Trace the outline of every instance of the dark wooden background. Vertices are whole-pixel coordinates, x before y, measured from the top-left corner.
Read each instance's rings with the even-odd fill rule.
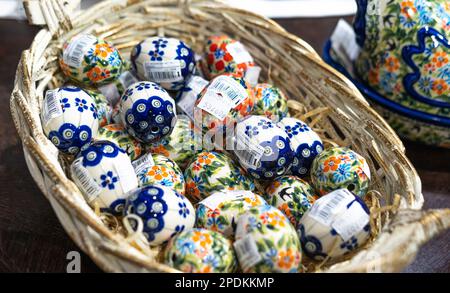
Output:
[[[9,110],[9,97],[12,90],[15,71],[22,50],[27,49],[38,29],[25,23],[11,20],[0,20],[0,106],[2,110],[0,117],[0,272],[65,272],[67,264],[66,256],[69,251],[78,250],[59,223],[50,206],[30,176],[23,157],[22,147],[14,129]],[[423,146],[405,141],[408,155],[418,170],[422,180],[426,203],[424,209],[450,207],[450,151]],[[423,247],[414,263],[405,269],[405,272],[450,272],[450,230]],[[291,32],[299,36],[311,44],[320,53],[324,43],[331,34],[339,18],[323,18],[321,19],[298,19],[280,20],[279,23]],[[101,272],[86,255],[81,254],[82,272]]]

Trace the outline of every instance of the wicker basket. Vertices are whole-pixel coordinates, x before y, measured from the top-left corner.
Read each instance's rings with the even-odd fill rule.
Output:
[[[64,80],[57,62],[63,42],[78,32],[91,32],[115,44],[125,56],[136,43],[145,37],[155,35],[173,36],[185,40],[198,51],[207,36],[219,33],[225,33],[243,41],[262,68],[262,77],[283,88],[291,98],[299,99],[306,109],[311,110],[327,107],[331,110],[318,123],[323,131],[322,136],[342,146],[350,146],[368,160],[374,179],[371,186],[382,195],[380,211],[385,211],[382,216],[374,219],[378,224],[377,237],[351,257],[341,262],[323,266],[320,271],[335,272],[399,271],[412,261],[421,246],[438,233],[450,227],[450,210],[421,211],[423,200],[420,180],[414,168],[404,154],[404,145],[381,117],[374,112],[355,87],[344,77],[323,62],[315,51],[305,42],[288,33],[273,21],[246,11],[239,10],[217,1],[136,0],[122,1],[103,1],[85,11],[76,11],[78,1],[48,0],[25,0],[24,4],[30,23],[45,26],[36,36],[29,50],[24,51],[17,69],[15,84],[11,99],[11,110],[15,125],[23,144],[25,158],[32,176],[53,207],[54,211],[67,232],[80,248],[90,256],[99,267],[106,271],[117,272],[176,272],[171,268],[158,262],[154,254],[137,249],[121,234],[112,232],[86,203],[77,187],[66,175],[67,163],[43,133],[39,115],[45,89],[61,85]],[[394,212],[391,208],[395,198],[400,199]]]

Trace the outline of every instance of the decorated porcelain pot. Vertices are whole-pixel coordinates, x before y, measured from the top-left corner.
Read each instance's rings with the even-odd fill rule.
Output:
[[[94,99],[85,91],[78,87],[72,86],[68,86],[47,91],[43,103],[41,115],[42,124],[44,132],[51,142],[62,152],[72,154],[77,154],[82,146],[91,142],[92,138],[96,137],[98,132],[99,122],[97,110]]]
[[[319,198],[315,193],[311,186],[305,181],[297,177],[289,175],[285,175],[277,178],[267,187],[265,197],[268,203],[282,211],[288,218],[295,228],[299,221],[305,213],[305,212],[309,210],[314,202]]]
[[[125,217],[131,214],[140,218],[143,223],[143,234],[152,246],[156,246],[162,244],[183,231],[188,231],[193,228],[195,221],[195,211],[191,203],[183,196],[171,189],[163,186],[146,186],[144,187],[135,189],[128,193],[124,213]],[[138,225],[137,220],[133,217],[128,219],[133,229],[137,229]]]
[[[301,265],[301,251],[299,239],[293,226],[281,211],[269,205],[261,205],[250,210],[238,218],[236,227],[234,247],[241,268],[244,273],[254,272],[257,273],[292,273],[299,272]]]
[[[198,154],[186,169],[184,173],[186,184],[186,196],[195,204],[213,193],[218,191],[237,190],[247,190],[252,191],[255,187],[253,181],[226,155],[222,153],[211,151],[212,152],[205,151]]]
[[[312,207],[301,219],[297,227],[303,251],[307,256],[315,260],[322,260],[327,257],[336,258],[355,250],[366,242],[370,235],[370,219],[369,210],[365,203],[361,199],[350,192],[346,189],[341,189],[330,193],[320,198],[314,203]]]
[[[115,144],[109,141],[96,141],[88,145],[85,145],[78,156],[71,165],[71,174],[74,181],[84,196],[87,202],[93,207],[98,207],[114,214],[121,214],[125,203],[125,194],[138,186],[138,184],[131,161],[124,151]]]
[[[147,151],[164,155],[174,161],[178,166],[184,170],[194,157],[199,151],[196,148],[193,123],[187,116],[180,115],[171,134],[161,139],[160,141],[147,145]]]
[[[119,113],[122,123],[130,134],[140,141],[147,143],[155,142],[166,136],[170,135],[174,127],[177,120],[174,101],[167,92],[157,84],[152,82],[138,82],[130,86],[121,98],[119,106]]]
[[[354,23],[358,43],[361,47],[361,52],[356,61],[356,75],[364,84],[365,90],[370,93],[369,97],[384,108],[383,113],[392,126],[404,137],[430,144],[434,144],[450,148],[450,3],[446,0],[357,0],[358,6],[358,13]]]
[[[196,102],[194,109],[194,118],[195,125],[205,133],[211,130],[213,132],[224,131],[229,126],[234,127],[235,123],[240,121],[252,112],[254,105],[254,97],[253,90],[243,77],[235,74],[224,74],[213,79],[209,84],[200,94]]]
[[[294,175],[302,177],[306,177],[309,176],[310,167],[315,157],[322,152],[324,147],[320,138],[317,133],[312,130],[307,124],[302,121],[295,118],[283,118],[278,124],[279,127],[285,130],[289,137],[291,148],[294,150],[295,154],[291,170]]]
[[[235,272],[237,265],[236,257],[233,250],[231,242],[220,233],[204,229],[193,228],[193,229],[184,231],[170,240],[164,252],[164,261],[167,265],[187,273],[231,273]]]
[[[368,165],[365,159],[355,152],[347,148],[337,147],[333,147],[324,151],[316,157],[311,168],[311,181],[316,191],[321,195],[326,194],[337,189],[346,188],[355,194],[360,197],[364,197],[369,188],[371,173]]]
[[[147,153],[141,158],[133,162],[134,168],[139,181],[139,186],[156,185],[161,185],[172,189],[182,195],[185,195],[185,182],[183,173],[176,163],[164,156],[159,154],[153,154]]]
[[[243,214],[251,208],[262,205],[267,205],[266,201],[258,195],[250,191],[236,190],[232,191],[216,192],[199,202],[196,212],[196,226],[202,228],[222,233],[227,237],[233,237],[237,219]]]
[[[60,66],[64,74],[70,78],[86,85],[101,85],[115,80],[121,73],[123,62],[121,57],[119,51],[110,44],[89,34],[78,34],[63,45],[62,55],[60,59]]]
[[[186,79],[195,71],[195,62],[194,53],[191,48],[187,46],[184,42],[174,38],[156,37],[152,37],[146,39],[134,47],[131,53],[131,60],[133,68],[141,80],[146,80],[161,84],[161,86],[168,90],[178,90],[182,87]]]
[[[242,121],[237,124],[236,129],[234,154],[236,155],[241,165],[250,175],[256,179],[265,180],[269,180],[286,173],[289,169],[293,161],[294,153],[291,147],[288,134],[269,119],[263,116],[254,116],[252,115],[247,117]]]
[[[272,85],[265,83],[260,83],[255,86],[253,90],[255,95],[255,106],[252,114],[257,115],[263,115],[275,122],[282,120],[284,118],[289,116],[289,114],[286,95],[278,88]]]
[[[143,147],[141,143],[127,133],[126,129],[120,124],[109,124],[99,129],[97,139],[102,140],[108,140],[113,142],[118,145],[121,149],[125,151],[132,161],[140,157],[143,152]]]

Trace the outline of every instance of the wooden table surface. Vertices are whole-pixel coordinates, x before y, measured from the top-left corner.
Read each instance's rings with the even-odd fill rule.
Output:
[[[66,256],[69,251],[78,250],[59,223],[51,207],[30,176],[23,157],[22,148],[11,119],[9,108],[9,99],[13,84],[16,67],[22,50],[27,49],[38,29],[25,23],[11,20],[0,20],[0,104],[3,113],[0,117],[0,258],[0,272],[65,272],[67,264]],[[408,156],[416,167],[422,180],[425,202],[424,209],[450,207],[450,151],[424,146],[405,141]],[[450,272],[450,232],[449,230],[423,247],[414,263],[405,269],[405,272]],[[299,36],[308,42],[319,52],[336,25],[338,18],[327,18],[323,19],[298,19],[280,20],[279,23],[291,32]],[[81,272],[101,272],[94,263],[81,252]]]

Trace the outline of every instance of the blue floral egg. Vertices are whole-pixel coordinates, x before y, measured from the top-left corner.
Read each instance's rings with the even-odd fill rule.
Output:
[[[312,130],[308,125],[300,120],[293,118],[284,118],[279,122],[278,126],[284,129],[289,137],[292,149],[295,151],[295,154],[291,170],[293,174],[302,177],[308,176],[313,161],[316,156],[322,152],[324,148],[321,140],[317,133]]]
[[[187,46],[184,42],[174,38],[156,37],[152,37],[143,41],[134,47],[131,53],[131,61],[134,69],[140,79],[151,81],[161,84],[166,90],[177,90],[181,89],[187,78],[195,71],[195,60],[194,53],[191,48]]]
[[[322,260],[327,257],[336,258],[346,254],[355,250],[367,241],[370,235],[370,219],[369,210],[365,203],[361,199],[350,192],[346,189],[339,189],[324,196],[316,200],[309,211],[300,219],[297,230],[304,253],[309,257],[316,260]]]
[[[186,198],[170,188],[163,186],[145,186],[129,193],[126,203],[125,211],[125,215],[134,214],[142,220],[143,224],[143,234],[152,246],[160,245],[183,231],[187,231],[193,228],[195,221],[195,211],[192,205]],[[137,223],[134,218],[128,218],[133,229],[136,229]]]
[[[125,202],[125,194],[130,191],[138,187],[138,182],[133,167],[129,158],[125,151],[111,141],[96,141],[82,148],[81,152],[71,166],[71,174],[75,183],[83,194],[87,202],[93,207],[98,206],[98,207],[114,214],[119,214],[123,211],[123,207]]]
[[[46,91],[46,96],[43,102],[41,116],[44,133],[60,151],[71,154],[77,154],[82,146],[90,142],[97,134],[99,125],[98,114],[94,99],[85,91],[78,87],[72,86],[68,86],[52,90]]]
[[[256,179],[268,180],[284,174],[288,171],[293,161],[294,153],[290,145],[290,140],[287,133],[266,117],[260,116],[249,116],[237,124],[236,129],[235,147],[234,152],[243,168],[252,176]]]
[[[119,114],[123,124],[127,129],[130,134],[140,141],[147,143],[155,142],[166,136],[170,135],[176,123],[175,102],[166,91],[157,84],[152,82],[139,82],[131,85],[121,98],[119,106]]]

